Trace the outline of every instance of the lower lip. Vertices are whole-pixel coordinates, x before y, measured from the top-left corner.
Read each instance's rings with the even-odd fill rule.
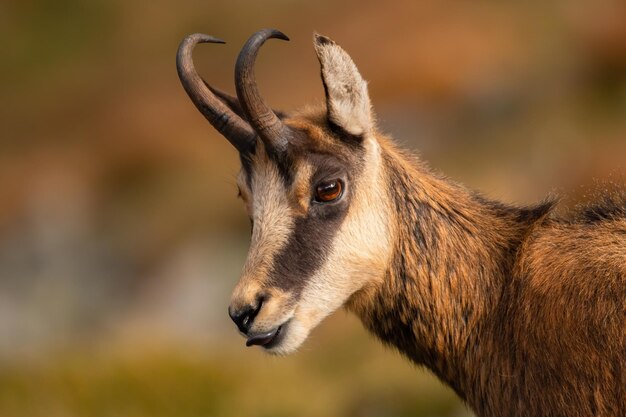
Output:
[[[284,333],[284,324],[280,326],[279,327],[275,335],[267,344],[263,345],[263,348],[268,349],[270,349],[278,345],[282,339],[282,337],[281,337]]]
[[[279,326],[275,334],[268,342],[261,345],[264,349],[271,349],[279,345],[281,342],[284,336],[285,332],[285,327],[287,326],[288,322],[286,322]],[[246,344],[250,347],[251,345]]]

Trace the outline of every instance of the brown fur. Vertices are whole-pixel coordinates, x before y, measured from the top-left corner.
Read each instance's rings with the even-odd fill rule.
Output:
[[[383,280],[370,282],[348,299],[345,307],[358,315],[366,327],[387,344],[396,348],[414,362],[427,367],[457,392],[478,415],[485,417],[508,416],[626,416],[626,195],[619,195],[568,218],[559,218],[553,212],[556,202],[551,200],[532,207],[515,207],[492,201],[430,171],[423,163],[400,150],[386,137],[376,134],[384,162],[384,180],[394,217],[390,218],[393,244],[393,255]],[[322,111],[309,110],[284,121],[302,134],[302,142],[294,144],[294,152],[338,155],[345,160],[354,159],[354,150],[337,138],[329,127]]]
[[[385,159],[387,187],[395,197],[395,254],[384,281],[367,286],[350,297],[346,307],[358,315],[369,329],[417,363],[425,365],[454,389],[480,415],[586,416],[595,415],[624,415],[626,336],[626,196],[619,196],[569,219],[556,217],[551,211],[557,203],[549,201],[533,207],[519,208],[487,200],[463,187],[433,173],[418,160],[406,155],[381,135],[376,135]],[[290,124],[303,130],[321,148],[330,153],[345,151],[325,130],[323,117],[311,112],[291,119]]]
[[[624,416],[626,405],[626,216],[608,216],[595,221],[557,219],[550,211],[555,204],[549,202],[532,208],[516,208],[489,201],[432,173],[418,162],[406,157],[384,138],[379,138],[385,156],[389,189],[394,193],[398,213],[395,242],[395,254],[382,285],[365,288],[351,297],[346,306],[358,315],[367,327],[386,343],[394,346],[416,363],[425,365],[450,386],[481,416]],[[605,208],[607,212],[620,214],[626,207],[626,197],[622,196]]]
[[[314,43],[322,71],[327,106],[282,119],[289,139],[278,150],[257,139],[256,145],[243,153],[239,187],[253,224],[250,252],[241,279],[234,292],[229,313],[250,344],[260,344],[270,353],[285,354],[296,351],[314,326],[343,304],[359,316],[369,330],[418,364],[426,366],[457,392],[477,414],[484,417],[559,416],[626,416],[626,194],[609,197],[569,218],[560,218],[552,212],[556,202],[550,201],[530,207],[517,207],[491,201],[430,171],[424,164],[398,150],[391,141],[376,132],[366,84],[349,56],[332,40],[316,34]],[[332,202],[315,200],[315,188],[326,179],[343,182],[346,190]],[[242,111],[237,101],[220,96],[235,113]]]

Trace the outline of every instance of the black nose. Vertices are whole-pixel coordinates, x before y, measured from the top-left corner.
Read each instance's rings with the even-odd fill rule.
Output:
[[[262,301],[261,299],[256,307],[254,307],[249,305],[237,310],[231,307],[228,308],[229,315],[234,322],[242,333],[246,334],[252,325],[254,319],[260,310],[262,305]]]

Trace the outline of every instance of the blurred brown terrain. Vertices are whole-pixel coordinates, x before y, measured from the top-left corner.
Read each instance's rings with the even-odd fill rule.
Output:
[[[289,110],[324,99],[311,39],[314,31],[331,36],[351,54],[367,81],[381,128],[452,178],[507,202],[530,203],[555,193],[564,196],[563,211],[626,182],[626,3],[617,0],[524,2],[374,1],[194,1],[6,0],[0,4],[0,416],[460,416],[470,414],[450,390],[367,335],[355,318],[340,312],[324,322],[296,356],[277,359],[245,346],[226,314],[229,296],[246,254],[249,230],[233,181],[239,164],[235,151],[202,119],[180,86],[173,63],[178,42],[188,33],[203,32],[226,39],[227,45],[199,45],[194,56],[201,73],[213,84],[233,93],[234,61],[246,37],[262,27],[277,27],[289,35],[292,42],[269,42],[259,57],[257,74],[264,96],[275,107]]]

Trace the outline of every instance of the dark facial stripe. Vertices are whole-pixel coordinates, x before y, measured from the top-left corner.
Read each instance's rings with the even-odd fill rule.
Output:
[[[278,152],[274,149],[270,148],[266,148],[267,156],[276,164],[279,173],[284,183],[286,188],[290,188],[293,183],[295,177],[294,172],[294,160],[297,156],[292,154],[292,150],[288,147],[287,152]],[[307,143],[309,140],[305,133],[301,131],[293,129],[289,129],[288,132],[289,136],[288,141],[288,145],[296,144]]]
[[[318,182],[340,178],[344,184],[343,196],[336,202],[325,203],[311,202],[306,216],[297,218],[295,224],[294,229],[285,246],[275,257],[272,270],[268,284],[293,293],[295,297],[299,295],[310,277],[323,265],[331,249],[334,238],[347,214],[353,193],[353,179],[358,178],[362,168],[362,152],[351,152],[348,160],[341,160],[334,156],[318,154],[309,154],[307,158],[317,171],[312,175],[309,186],[312,192]]]
[[[265,148],[265,152],[267,153],[269,159],[274,162],[283,181],[286,187],[291,186],[294,178],[292,165],[293,166],[292,158],[288,153],[282,152],[280,153],[270,148]],[[254,155],[259,146],[264,146],[258,137],[253,147],[249,153],[240,153],[240,159],[245,176],[247,186],[251,189],[252,185],[253,160],[252,155]]]
[[[287,190],[292,184],[294,179],[293,166],[293,161],[291,157],[288,153],[284,152],[277,153],[272,149],[267,149],[268,157],[276,164],[279,173]]]
[[[246,154],[240,153],[240,161],[245,175],[245,179],[248,189],[251,189],[252,185],[252,162],[251,155],[254,154],[254,147],[252,152]]]
[[[335,144],[329,145],[321,141],[311,140],[306,131],[293,128],[290,132],[289,146],[286,152],[276,152],[271,149],[266,149],[268,157],[276,166],[286,191],[292,187],[296,176],[296,161],[306,158],[315,170],[309,184],[311,192],[319,181],[341,178],[345,186],[342,197],[339,201],[324,204],[312,202],[306,215],[295,220],[294,228],[286,244],[273,260],[273,264],[266,285],[287,291],[298,297],[308,280],[320,267],[328,256],[334,238],[346,216],[352,193],[352,178],[358,178],[360,172],[363,168],[363,146],[356,140],[350,143],[343,138],[339,138],[336,132],[328,131],[336,140]],[[260,141],[256,146],[263,146]]]
[[[275,257],[272,270],[268,284],[290,292],[297,297],[301,292],[309,278],[317,271],[324,262],[332,246],[333,239],[340,227],[347,214],[350,197],[350,190],[344,190],[344,194],[340,202],[326,204],[312,203],[309,212],[306,217],[297,218],[293,231],[286,245],[279,254]]]

